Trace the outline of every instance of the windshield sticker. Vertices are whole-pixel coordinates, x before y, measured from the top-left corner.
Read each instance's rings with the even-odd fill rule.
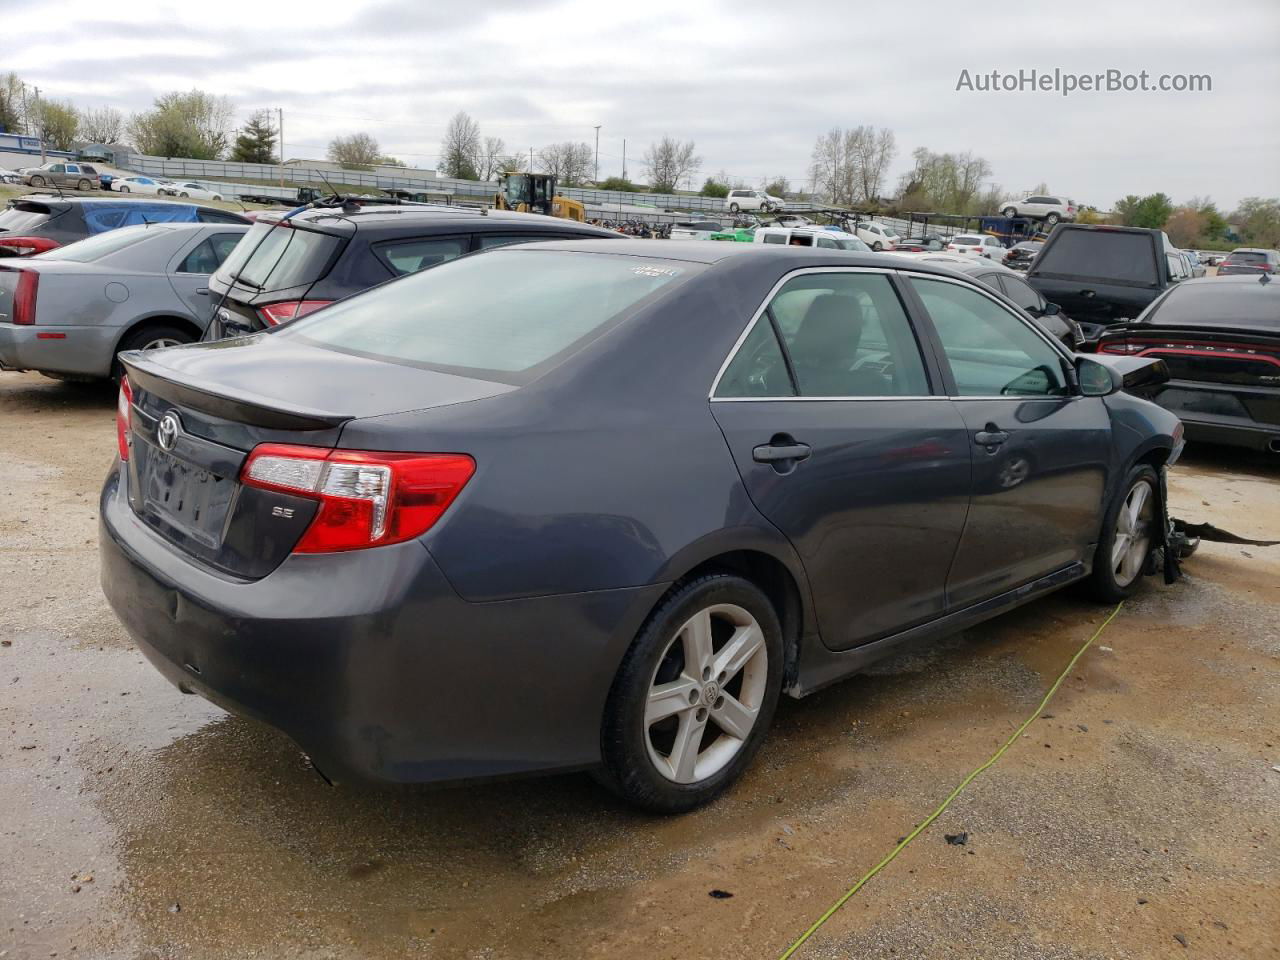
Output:
[[[653,266],[639,266],[632,269],[632,273],[637,276],[656,278],[673,278],[679,275],[681,271],[679,269]]]

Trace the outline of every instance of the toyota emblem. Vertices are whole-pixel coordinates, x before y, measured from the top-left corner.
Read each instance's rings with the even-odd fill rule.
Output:
[[[172,450],[182,429],[181,423],[176,413],[169,411],[163,415],[158,425],[157,434],[158,443],[163,450],[168,451]]]

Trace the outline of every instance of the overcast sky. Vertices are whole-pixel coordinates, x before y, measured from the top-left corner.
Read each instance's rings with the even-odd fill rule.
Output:
[[[991,162],[994,182],[1014,194],[1046,181],[1051,190],[1106,209],[1124,194],[1163,190],[1177,201],[1208,194],[1229,210],[1242,196],[1280,196],[1280,1],[1123,3],[1119,0],[1008,4],[923,0],[896,4],[825,0],[648,0],[623,4],[586,0],[221,0],[217,4],[103,3],[98,0],[0,0],[0,70],[14,70],[49,96],[135,112],[166,91],[196,87],[232,98],[239,121],[256,107],[284,108],[287,155],[320,158],[332,136],[364,130],[410,165],[434,167],[444,125],[461,108],[515,152],[566,139],[593,141],[599,123],[601,177],[621,172],[624,137],[629,175],[638,179],[645,145],[665,133],[697,142],[703,176],[725,170],[754,184],[782,174],[796,184],[806,179],[815,135],[834,126],[883,125],[895,130],[899,150],[892,179],[909,167],[911,150],[974,151]],[[1091,73],[1105,71],[1211,75],[1212,92],[987,93],[956,91],[960,74],[1033,69]]]

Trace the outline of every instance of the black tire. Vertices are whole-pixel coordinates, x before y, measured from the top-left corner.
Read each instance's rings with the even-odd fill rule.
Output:
[[[1132,596],[1142,584],[1145,575],[1140,571],[1128,584],[1118,579],[1112,557],[1118,533],[1117,524],[1120,512],[1137,484],[1145,482],[1150,486],[1149,496],[1153,509],[1160,490],[1159,478],[1154,468],[1147,464],[1138,464],[1131,469],[1105,514],[1091,574],[1088,583],[1090,595],[1102,603],[1113,604]],[[1152,520],[1149,530],[1149,551],[1159,546],[1156,522]]]
[[[735,214],[740,211],[740,207],[738,203],[735,202],[730,204],[729,209],[730,212]]]
[[[40,176],[32,176],[30,179],[30,186],[34,187],[43,186],[47,183],[44,178]]]
[[[183,197],[189,197],[189,193],[187,192],[182,192],[178,194],[178,196]]]
[[[129,187],[126,185],[122,185],[117,188],[118,192],[127,193],[131,192]]]
[[[1013,218],[1017,216],[1017,211],[1015,207],[1010,206],[1001,211],[1002,215],[1008,218]]]
[[[77,190],[84,191],[90,189],[90,181],[86,179],[80,179],[77,184]]]
[[[191,343],[197,339],[190,332],[182,328],[166,324],[160,325],[149,325],[129,334],[120,342],[112,368],[112,378],[118,381],[122,372],[122,368],[118,356],[120,352],[151,349],[157,341],[166,340],[173,341],[172,345]]]
[[[883,243],[880,241],[876,241],[872,244],[871,248],[873,252],[883,252]]]
[[[604,713],[601,744],[603,765],[596,779],[628,802],[651,812],[669,814],[685,812],[711,801],[739,777],[761,744],[772,721],[782,683],[783,643],[779,619],[767,596],[750,581],[730,573],[711,573],[677,585],[651,614],[627,652],[612,684]],[[731,606],[753,617],[763,634],[764,684],[753,726],[727,761],[708,776],[692,782],[678,782],[659,770],[651,754],[651,730],[644,720],[650,691],[661,670],[673,670],[672,679],[684,679],[684,648],[679,639],[679,630],[699,612],[717,605]],[[719,694],[737,696],[743,693],[749,667],[726,679],[723,691],[714,683],[705,683],[700,692],[702,699],[688,709],[704,716],[705,730],[716,734],[708,745],[701,733],[695,750],[711,751],[723,739],[731,746],[733,739],[714,724],[715,710],[696,705],[705,703],[718,708],[725,698],[713,699]],[[715,651],[724,650],[724,628],[732,633],[732,624],[711,631],[721,644]],[[736,677],[744,678],[735,689]],[[681,717],[669,718],[682,724]]]
[[[1048,226],[1055,226],[1060,220],[1060,216],[1055,213],[1049,213],[1045,219]]]

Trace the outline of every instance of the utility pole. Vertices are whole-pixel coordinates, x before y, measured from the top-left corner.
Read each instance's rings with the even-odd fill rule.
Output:
[[[285,149],[283,133],[283,115],[282,108],[277,108],[278,118],[278,136],[280,155],[280,186],[284,188],[284,183]]]
[[[529,155],[529,167],[528,171],[531,175],[533,172],[533,162],[534,149],[531,145]]]
[[[622,154],[622,178],[625,182],[627,178],[626,161],[626,138],[623,139]]]
[[[598,184],[599,180],[598,174],[599,172],[599,131],[602,125],[594,125],[595,135],[595,156],[593,182]]]
[[[43,166],[47,161],[47,150],[45,142],[43,124],[41,124],[37,131],[40,138],[41,150],[41,162]],[[35,85],[35,101],[37,112],[39,112],[39,102],[40,88]]]

